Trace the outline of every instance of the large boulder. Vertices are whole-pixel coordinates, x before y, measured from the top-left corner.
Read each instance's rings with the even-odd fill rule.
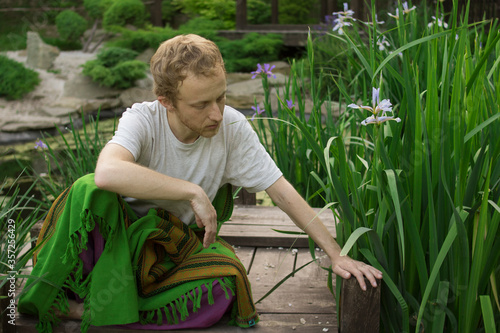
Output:
[[[243,110],[248,109],[255,105],[255,101],[259,104],[263,102],[264,98],[264,91],[260,77],[251,80],[252,75],[246,74],[241,75],[228,75],[228,82],[234,82],[228,84],[227,91],[226,103],[234,108]],[[279,73],[276,74],[276,78],[272,77],[268,80],[270,87],[274,87],[271,90],[271,96],[275,94],[275,88],[283,86],[288,78],[284,74]],[[245,80],[240,80],[245,77],[245,76],[249,78]]]
[[[52,68],[54,61],[58,56],[60,52],[58,48],[47,44],[43,42],[38,33],[29,31],[27,34],[27,65],[33,68],[42,69],[47,70]]]
[[[147,101],[155,101],[157,98],[155,94],[153,93],[151,89],[145,89],[137,87],[132,87],[122,92],[119,97],[120,104],[125,107],[129,107],[136,103],[141,103]]]
[[[78,72],[68,76],[68,79],[65,83],[63,93],[63,97],[76,97],[82,99],[90,99],[111,98],[116,97],[120,94],[121,90],[113,88],[105,87],[101,86],[95,82],[89,77],[84,75]]]

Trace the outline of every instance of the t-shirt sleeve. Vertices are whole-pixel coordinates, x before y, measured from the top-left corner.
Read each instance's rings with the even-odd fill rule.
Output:
[[[235,116],[239,119],[228,126],[234,126],[230,131],[228,160],[226,167],[226,178],[227,182],[235,186],[242,186],[250,192],[257,192],[265,190],[277,181],[282,175],[282,173],[260,142],[258,137],[246,118],[240,113],[236,111],[239,115]]]
[[[107,143],[113,143],[118,144],[131,152],[137,162],[141,156],[145,151],[148,144],[151,140],[150,137],[153,132],[151,128],[149,128],[148,122],[144,112],[142,112],[134,105],[123,113],[121,117],[116,131],[112,139]]]

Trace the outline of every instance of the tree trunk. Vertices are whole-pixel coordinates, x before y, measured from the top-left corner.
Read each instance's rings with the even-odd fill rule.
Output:
[[[150,7],[151,21],[154,27],[155,26],[163,27],[162,12],[162,0],[153,0],[153,1]]]

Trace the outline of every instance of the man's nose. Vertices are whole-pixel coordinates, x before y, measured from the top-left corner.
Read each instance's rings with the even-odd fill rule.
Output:
[[[212,120],[217,121],[221,121],[222,119],[222,111],[217,103],[213,103],[211,107],[210,112],[209,118]]]

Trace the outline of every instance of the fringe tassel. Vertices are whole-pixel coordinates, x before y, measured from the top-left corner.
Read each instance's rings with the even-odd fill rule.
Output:
[[[156,325],[161,325],[163,321],[163,318],[162,309],[160,308],[161,309],[157,309],[156,313],[157,319],[156,323],[158,324]]]
[[[209,305],[213,305],[214,304],[213,289],[213,282],[207,282],[209,283],[205,283],[205,285],[207,289],[208,303]]]
[[[172,317],[169,309],[168,306],[164,306],[163,308],[167,321],[169,324],[173,324],[173,319]]]
[[[90,300],[90,284],[92,272],[83,280],[83,263],[79,256],[82,251],[87,249],[88,239],[88,232],[91,232],[95,227],[97,222],[99,226],[99,231],[106,241],[105,248],[111,246],[112,230],[110,226],[101,218],[94,215],[89,211],[83,211],[80,216],[82,225],[77,232],[70,235],[66,251],[62,259],[62,263],[72,265],[74,270],[64,283],[64,287],[76,293],[80,298],[84,299],[84,310],[81,323],[81,332],[86,333],[90,326],[91,321]],[[51,309],[39,322],[36,327],[39,332],[50,333],[53,331],[53,326],[58,324],[60,320],[55,314],[55,308],[64,313],[68,313],[69,309],[69,305],[65,291],[63,289],[57,296]]]
[[[192,302],[193,306],[192,307],[192,311],[193,313],[197,312],[198,308],[196,308],[196,302],[195,304],[196,298],[196,288],[189,292],[187,294],[188,299]]]
[[[37,331],[41,333],[53,333],[53,327],[59,325],[60,319],[56,316],[55,311],[56,309],[65,314],[69,313],[69,305],[67,297],[65,292],[61,290],[56,297],[52,306],[48,312],[40,319],[36,326]]]
[[[202,308],[201,307],[202,291],[202,289],[200,285],[197,289],[197,292],[195,296],[196,298],[196,302],[193,304],[196,304],[196,309]]]
[[[225,293],[226,300],[230,298],[228,291],[228,288],[232,296],[235,296],[235,283],[233,278],[228,277],[224,277],[221,279],[222,278],[218,278],[219,284]]]
[[[90,290],[88,290],[87,294],[84,300],[84,311],[82,315],[80,328],[82,333],[86,333],[88,330],[90,326],[91,320],[90,299],[91,299]]]

